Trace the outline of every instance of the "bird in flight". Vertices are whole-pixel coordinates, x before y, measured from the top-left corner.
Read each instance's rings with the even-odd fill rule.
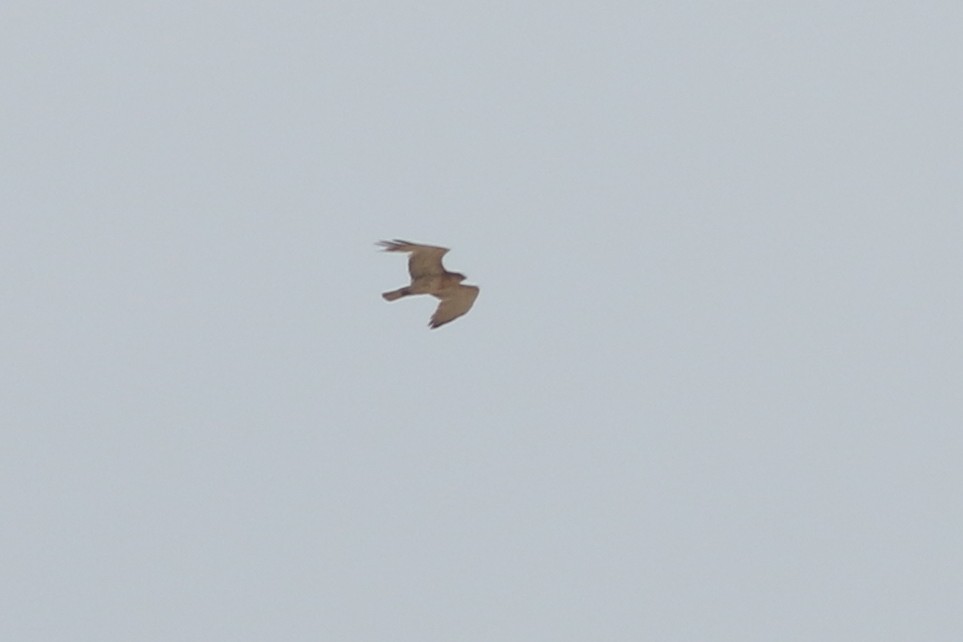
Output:
[[[450,250],[446,248],[413,243],[396,239],[392,241],[381,241],[377,243],[384,251],[395,252],[404,252],[409,254],[408,268],[411,279],[410,285],[381,294],[386,301],[393,301],[410,295],[429,294],[440,299],[440,303],[431,318],[428,325],[433,329],[441,326],[467,313],[474,303],[479,293],[479,287],[460,284],[467,277],[460,273],[447,271],[442,264],[442,257]]]

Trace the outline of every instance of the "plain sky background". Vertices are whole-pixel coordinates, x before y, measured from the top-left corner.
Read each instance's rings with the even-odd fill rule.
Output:
[[[138,2],[6,0],[0,13],[0,424],[0,639],[20,642],[181,640],[484,641],[947,641],[963,640],[963,39],[961,2]],[[387,305],[378,294],[407,283],[403,257],[376,252],[374,241],[395,237],[452,247],[446,262],[482,288],[472,313],[434,332],[425,328],[435,301],[421,296]]]

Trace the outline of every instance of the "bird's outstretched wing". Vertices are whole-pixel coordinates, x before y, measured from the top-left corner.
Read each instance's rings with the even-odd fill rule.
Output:
[[[467,313],[473,305],[479,293],[479,287],[468,285],[459,285],[446,289],[435,295],[442,300],[430,320],[429,326],[433,329],[445,324]]]
[[[423,245],[396,239],[392,241],[381,241],[377,243],[386,251],[406,252],[410,253],[409,262],[409,272],[412,280],[426,276],[434,276],[444,274],[446,271],[442,263],[442,257],[448,252],[448,248],[427,245]]]

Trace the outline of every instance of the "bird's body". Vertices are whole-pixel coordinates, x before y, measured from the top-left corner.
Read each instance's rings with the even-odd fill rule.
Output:
[[[437,328],[467,313],[472,306],[479,293],[479,287],[460,284],[466,277],[461,273],[447,271],[442,264],[442,257],[448,252],[447,248],[417,244],[399,240],[383,241],[378,243],[385,251],[404,252],[409,253],[409,272],[411,279],[410,285],[381,294],[386,301],[393,301],[406,296],[428,294],[436,297],[441,301],[429,323],[430,328]]]

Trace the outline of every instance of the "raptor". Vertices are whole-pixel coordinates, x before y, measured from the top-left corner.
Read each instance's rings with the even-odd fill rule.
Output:
[[[411,280],[410,285],[381,294],[386,301],[393,301],[408,296],[428,294],[441,300],[431,319],[428,325],[433,329],[441,326],[467,313],[471,308],[480,292],[477,286],[461,284],[467,278],[462,273],[446,271],[441,258],[448,252],[448,248],[419,244],[396,239],[392,241],[381,241],[377,243],[384,251],[395,252],[404,252],[409,254],[408,269]]]

